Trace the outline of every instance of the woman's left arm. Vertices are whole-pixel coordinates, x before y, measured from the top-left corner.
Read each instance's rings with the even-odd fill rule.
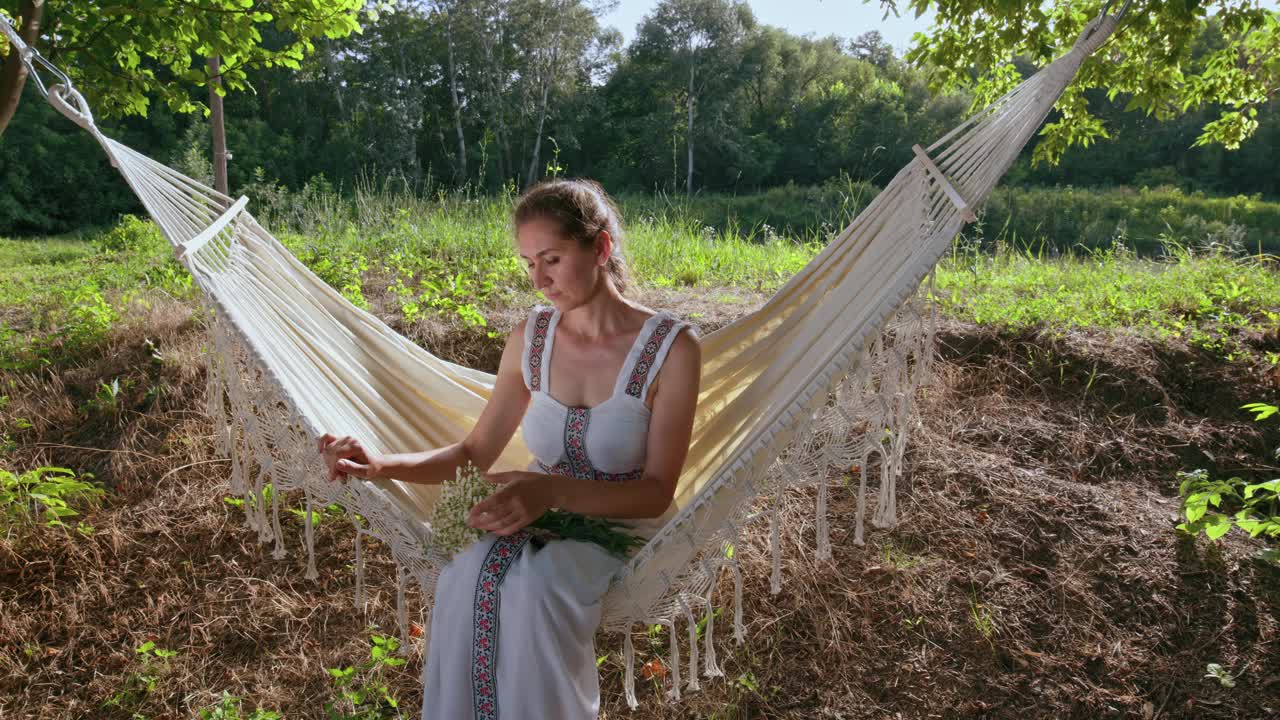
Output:
[[[674,496],[678,479],[688,454],[701,377],[701,348],[698,340],[691,333],[681,332],[674,340],[651,391],[653,404],[649,425],[643,477],[634,481],[613,483],[520,471],[489,474],[488,479],[505,486],[472,509],[468,522],[474,527],[501,535],[511,534],[530,524],[549,509],[556,508],[585,515],[622,519],[659,517],[668,508]]]

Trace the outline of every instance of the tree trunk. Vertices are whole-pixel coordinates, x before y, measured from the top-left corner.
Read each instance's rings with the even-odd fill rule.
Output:
[[[223,104],[223,99],[216,90],[221,86],[220,57],[209,57],[206,63],[210,74],[209,91],[213,152],[213,169],[215,190],[228,196],[227,163],[229,156],[226,145]]]
[[[539,117],[537,127],[537,131],[526,178],[526,187],[531,186],[538,179],[537,175],[540,156],[540,146],[545,124],[550,83],[550,78],[544,78],[542,88]]]
[[[28,73],[26,66],[19,59],[15,50],[11,48],[0,76],[0,135],[2,135],[15,114],[20,102],[22,93]],[[43,13],[44,0],[21,0],[19,14],[23,22],[18,31],[19,37],[29,46],[34,47],[39,36],[39,29]]]
[[[466,147],[461,118],[461,110],[458,92],[458,81],[454,45],[452,8],[446,16],[446,30],[450,79],[450,91],[457,144],[457,163],[455,169],[455,184],[460,185],[466,181],[467,175],[467,166]]]
[[[686,192],[688,197],[692,197],[693,187],[694,161],[694,140],[693,136],[695,111],[695,64],[691,57],[690,62],[690,71],[688,93],[687,149],[687,167]]]

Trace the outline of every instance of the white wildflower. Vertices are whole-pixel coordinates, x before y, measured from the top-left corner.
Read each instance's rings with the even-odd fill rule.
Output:
[[[466,520],[472,508],[491,494],[496,488],[493,484],[484,479],[481,471],[469,462],[456,471],[454,480],[443,483],[440,498],[433,508],[429,521],[432,529],[432,545],[450,557],[484,536],[484,531],[468,526]]]

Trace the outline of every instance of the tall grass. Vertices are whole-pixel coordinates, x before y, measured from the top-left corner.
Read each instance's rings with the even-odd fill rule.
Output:
[[[1002,247],[995,252],[985,252],[959,241],[937,269],[936,283],[943,312],[959,319],[1016,330],[1025,328],[1121,330],[1160,339],[1179,338],[1232,359],[1248,352],[1246,336],[1280,333],[1280,275],[1275,258],[1234,255],[1219,246],[1200,250],[1166,240],[1163,259],[1138,258],[1130,247],[1116,243],[1109,249],[1072,252],[1051,259],[1026,251]]]
[[[956,243],[954,252],[939,265],[937,280],[943,310],[957,318],[1012,328],[1107,328],[1187,340],[1232,358],[1246,351],[1239,338],[1280,332],[1280,278],[1271,259],[1246,254],[1241,243],[1224,242],[1217,232],[1191,238],[1165,233],[1158,237],[1160,256],[1143,258],[1123,233],[1112,236],[1105,250],[1076,245],[1054,253],[1006,229],[991,243],[979,225]],[[462,193],[423,198],[388,187],[365,187],[345,198],[322,186],[268,198],[258,212],[287,247],[326,281],[359,306],[378,308],[404,327],[433,312],[482,327],[491,311],[530,301],[533,293],[514,251],[509,215],[516,193],[488,196]],[[69,362],[91,350],[152,291],[188,298],[191,284],[152,225],[128,217],[116,228],[84,238],[0,242],[0,368],[31,369],[52,363]],[[826,239],[817,232],[791,236],[768,225],[744,225],[734,215],[708,224],[696,203],[659,198],[625,198],[626,255],[638,284],[665,287],[735,287],[766,293],[777,288],[810,261]],[[862,201],[859,186],[849,185],[843,212],[850,213]]]

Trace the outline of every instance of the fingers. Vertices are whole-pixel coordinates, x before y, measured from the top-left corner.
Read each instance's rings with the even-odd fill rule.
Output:
[[[324,459],[327,471],[327,479],[331,482],[345,481],[347,473],[366,480],[373,475],[373,469],[367,454],[357,439],[351,436],[337,437],[329,432],[317,437],[317,449]]]
[[[473,526],[484,531],[496,532],[513,526],[520,527],[527,523],[521,521],[520,513],[511,513],[501,514],[491,513],[486,515],[482,515],[478,523]]]
[[[489,529],[483,526],[488,524],[492,518],[500,515],[504,516],[510,512],[510,510],[493,501],[492,497],[473,507],[469,512],[467,518],[467,523],[478,529]]]
[[[525,519],[519,519],[514,522],[509,523],[498,529],[491,531],[497,535],[504,536],[513,534],[523,529],[529,524],[529,520]]]
[[[486,473],[483,478],[492,483],[499,485],[505,485],[519,479],[521,473],[508,471],[506,472]]]
[[[331,445],[329,449],[336,457],[348,457],[362,452],[359,442],[354,438],[350,436],[345,436]]]
[[[480,530],[491,531],[506,527],[517,520],[524,514],[520,503],[500,492],[482,501],[472,508],[467,519],[468,524]]]
[[[347,459],[337,461],[335,468],[340,473],[346,473],[364,479],[369,479],[372,474],[372,468],[368,465],[360,464]]]

